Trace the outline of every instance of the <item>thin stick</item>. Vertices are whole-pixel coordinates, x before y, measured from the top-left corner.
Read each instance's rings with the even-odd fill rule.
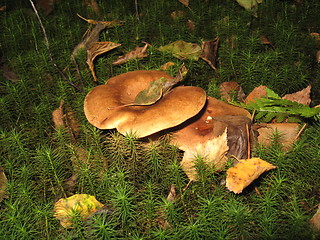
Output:
[[[52,63],[59,73],[64,80],[68,82],[71,86],[75,87],[78,91],[82,92],[82,90],[77,86],[70,81],[68,79],[59,68],[55,62],[54,62],[50,48],[49,41],[47,36],[46,31],[43,24],[41,19],[35,6],[32,0],[29,0],[40,24],[41,28],[45,38],[46,47],[48,51],[49,55],[49,57]]]
[[[294,141],[295,141],[299,138],[301,134],[304,130],[305,129],[307,124],[305,123],[301,129],[300,130],[295,137]]]
[[[136,16],[138,20],[139,22],[140,20],[139,13],[138,4],[138,0],[135,0],[135,6]]]
[[[250,140],[250,136],[248,124],[246,124],[246,130],[248,142],[247,151],[247,158],[249,159],[251,156],[251,149]]]

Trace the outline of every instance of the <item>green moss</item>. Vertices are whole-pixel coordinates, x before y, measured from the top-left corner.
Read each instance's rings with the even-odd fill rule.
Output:
[[[19,77],[19,81],[10,81],[3,76],[4,70],[0,68],[0,164],[9,180],[8,189],[9,198],[0,203],[0,235],[5,239],[206,239],[316,239],[320,236],[306,224],[315,212],[312,208],[318,204],[320,183],[319,122],[310,122],[300,139],[288,153],[284,153],[275,138],[272,147],[254,149],[254,155],[279,167],[264,174],[238,196],[230,192],[222,184],[226,172],[216,173],[199,159],[197,165],[202,180],[191,184],[187,190],[182,191],[189,181],[179,164],[183,154],[165,138],[157,142],[143,142],[132,135],[124,136],[113,130],[98,130],[87,122],[83,112],[83,98],[95,85],[104,83],[111,77],[128,71],[140,69],[157,69],[170,60],[176,64],[168,73],[175,76],[182,62],[156,48],[177,40],[199,43],[219,37],[220,41],[217,59],[217,70],[219,78],[206,62],[183,60],[189,72],[183,84],[203,87],[210,96],[219,97],[218,85],[223,81],[237,81],[247,94],[258,85],[266,85],[280,95],[297,91],[311,83],[313,104],[319,104],[320,69],[314,58],[320,44],[308,34],[319,31],[320,20],[318,16],[320,9],[319,1],[265,1],[258,7],[258,18],[254,18],[234,1],[208,1],[196,0],[190,1],[190,10],[177,1],[160,0],[156,1],[138,0],[140,22],[136,17],[134,1],[97,1],[101,9],[101,17],[82,5],[79,0],[59,1],[50,15],[46,16],[40,11],[40,15],[46,30],[53,59],[66,78],[62,76],[52,64],[41,27],[28,1],[18,1],[14,6],[11,1],[0,0],[0,6],[7,5],[7,10],[0,13],[0,49],[2,58]],[[100,40],[121,43],[121,47],[100,56],[94,61],[99,82],[95,84],[86,63],[86,52],[81,53],[75,63],[70,57],[74,48],[81,40],[89,25],[78,17],[77,13],[87,18],[109,21],[116,19],[125,21],[124,25],[108,29],[101,33]],[[52,213],[54,201],[73,193],[85,193],[95,195],[99,201],[106,204],[106,208],[84,221],[78,221],[73,229],[63,229]],[[76,144],[67,129],[54,129],[51,112],[58,107],[62,99],[80,123],[80,133]],[[143,45],[143,41],[150,43],[148,58],[133,60],[118,66],[111,65],[115,59],[127,51]],[[165,200],[173,183],[179,196],[175,202]],[[174,10],[183,10],[185,15],[175,20],[169,16]],[[266,36],[273,45],[264,45],[260,43],[260,35]],[[189,19],[195,23],[195,30],[189,30],[186,24]],[[65,183],[72,176],[78,179],[74,186]],[[162,228],[165,220],[170,227]]]

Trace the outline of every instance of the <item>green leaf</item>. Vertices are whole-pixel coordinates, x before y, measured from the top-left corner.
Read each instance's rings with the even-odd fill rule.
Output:
[[[192,60],[198,60],[200,55],[202,51],[201,47],[197,44],[193,43],[190,43],[180,40],[174,42],[158,48],[159,51],[168,52],[170,53],[181,60],[189,59]]]
[[[150,83],[149,87],[139,92],[135,99],[133,104],[131,105],[150,105],[155,103],[156,102],[162,97],[163,93],[163,85],[166,79],[162,77],[161,79],[155,80],[151,82]]]

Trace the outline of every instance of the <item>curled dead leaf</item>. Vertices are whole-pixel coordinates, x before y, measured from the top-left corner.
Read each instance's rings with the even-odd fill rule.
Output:
[[[264,172],[275,168],[277,167],[259,158],[251,158],[249,159],[245,159],[239,160],[239,164],[238,162],[234,167],[232,167],[227,170],[226,187],[231,191],[237,194],[242,192],[244,188],[245,188],[249,185],[256,179]]]
[[[141,47],[137,47],[133,50],[129,52],[124,55],[119,57],[119,58],[111,64],[115,65],[119,65],[124,63],[130,60],[135,59],[140,59],[148,56],[147,51],[148,46],[150,46],[150,44],[146,43],[145,42],[145,46]]]
[[[99,42],[93,43],[87,51],[87,61],[86,61],[91,71],[95,81],[97,82],[98,80],[95,73],[94,66],[93,62],[95,58],[99,55],[109,51],[121,45],[121,44],[111,42],[105,41],[107,42]]]

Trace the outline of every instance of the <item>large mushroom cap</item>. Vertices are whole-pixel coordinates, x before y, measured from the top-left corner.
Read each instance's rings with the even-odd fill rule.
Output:
[[[125,134],[131,132],[135,133],[137,137],[144,137],[168,128],[176,126],[197,114],[204,107],[206,100],[206,94],[204,90],[198,87],[186,86],[180,86],[175,88],[170,92],[154,104],[146,106],[134,106],[118,107],[128,104],[133,103],[138,93],[148,87],[150,82],[162,78],[162,77],[171,79],[174,78],[162,71],[140,70],[126,73],[109,79],[105,85],[101,85],[96,87],[87,94],[84,103],[84,112],[89,122],[96,127],[102,129],[109,129],[116,128],[120,133]]]

